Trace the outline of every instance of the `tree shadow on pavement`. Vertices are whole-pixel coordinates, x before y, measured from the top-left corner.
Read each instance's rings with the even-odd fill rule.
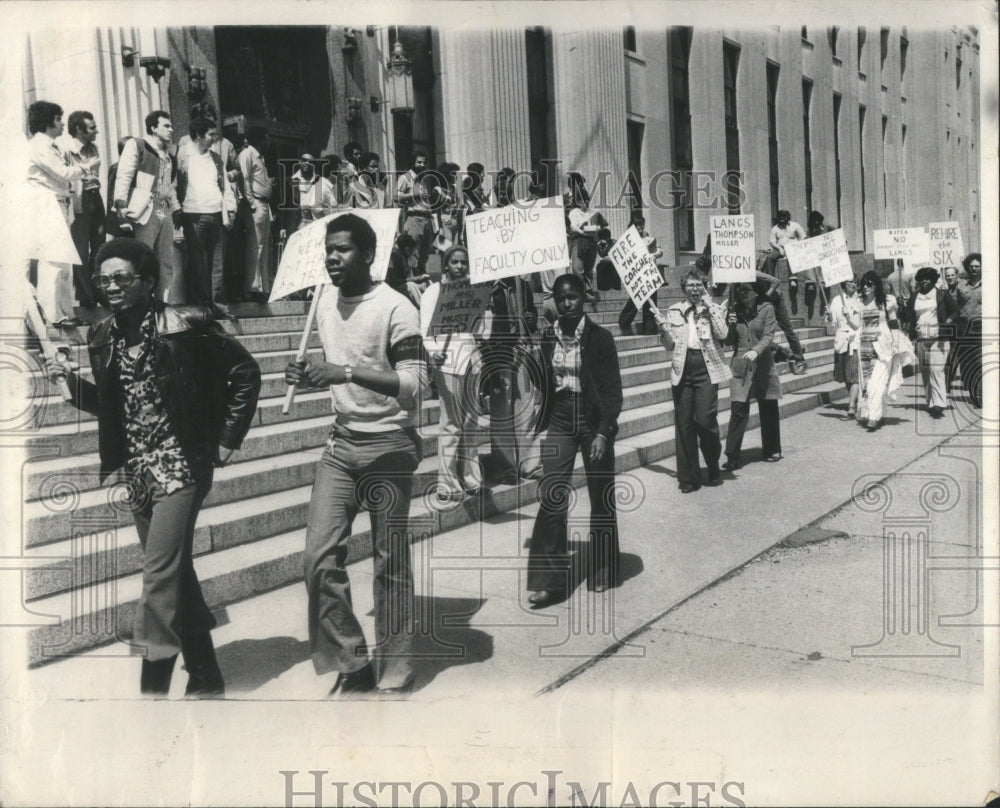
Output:
[[[263,639],[248,639],[235,641],[217,649],[217,656],[228,690],[234,692],[255,690],[301,662],[310,658],[308,642],[287,636]]]

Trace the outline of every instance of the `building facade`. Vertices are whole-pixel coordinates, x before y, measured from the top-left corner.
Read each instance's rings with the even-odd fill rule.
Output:
[[[384,170],[406,170],[413,149],[427,150],[432,164],[481,162],[490,173],[506,166],[522,172],[547,164],[548,190],[559,194],[567,171],[581,171],[616,235],[627,225],[632,208],[640,207],[668,262],[683,263],[705,243],[711,214],[730,211],[756,214],[758,247],[765,247],[772,217],[782,207],[804,225],[810,209],[824,212],[828,224],[843,226],[850,250],[871,252],[874,229],[952,220],[961,224],[967,250],[980,248],[981,190],[979,184],[979,41],[975,28],[908,31],[904,28],[764,27],[753,30],[694,28],[578,30],[519,28],[466,31],[412,27],[218,26],[156,29],[107,27],[93,30],[86,36],[54,30],[30,34],[24,62],[24,102],[53,99],[66,110],[89,109],[99,120],[102,153],[112,156],[121,135],[143,133],[143,115],[160,107],[171,112],[179,136],[186,131],[191,103],[208,100],[218,108],[229,135],[260,125],[270,130],[273,168],[301,154],[338,154],[349,139],[381,155]],[[406,99],[393,94],[389,63],[395,47],[408,61]],[[155,54],[171,60],[158,82],[142,62]],[[130,50],[137,54],[128,68],[121,57]]]

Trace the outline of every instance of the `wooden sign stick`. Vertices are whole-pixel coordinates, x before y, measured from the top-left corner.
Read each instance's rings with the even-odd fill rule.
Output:
[[[303,367],[306,360],[308,343],[313,327],[320,298],[324,284],[317,284],[313,290],[313,296],[296,358],[296,363]],[[288,415],[295,397],[296,385],[289,385],[286,394],[282,409],[282,415]]]

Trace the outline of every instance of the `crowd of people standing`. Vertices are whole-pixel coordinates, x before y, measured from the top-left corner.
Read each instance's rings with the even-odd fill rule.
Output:
[[[463,217],[514,199],[513,171],[503,170],[488,193],[481,164],[469,165],[467,189],[454,162],[426,171],[427,156],[419,152],[393,189],[382,183],[378,156],[350,143],[334,179],[306,154],[293,173],[293,202],[281,222],[284,235],[338,210],[399,204],[401,220],[385,284],[372,279],[377,235],[365,218],[348,212],[326,223],[324,262],[333,290],[317,299],[316,324],[324,354],[285,367],[288,385],[330,389],[334,419],[314,478],[306,530],[304,560],[310,650],[317,674],[337,673],[331,694],[407,694],[413,686],[414,586],[407,527],[415,472],[421,460],[420,406],[434,384],[441,403],[437,499],[444,504],[481,496],[491,482],[538,481],[539,508],[529,542],[527,589],[534,609],[560,602],[575,589],[567,535],[568,490],[579,452],[591,505],[585,572],[587,588],[598,594],[622,584],[615,490],[615,445],[624,398],[615,336],[585,313],[595,301],[612,234],[600,213],[591,210],[584,177],[570,173],[565,200],[571,271],[495,281],[484,316],[466,333],[434,334],[430,315],[447,286],[469,278]],[[61,220],[79,244],[82,272],[44,276],[62,291],[45,298],[41,270],[34,279],[51,325],[70,325],[63,298],[74,277],[110,314],[87,334],[94,382],[81,377],[62,356],[48,359],[49,377],[68,381],[74,405],[98,417],[102,475],[126,470],[144,561],[134,640],[146,649],[139,686],[150,696],[167,693],[177,656],[184,656],[190,696],[220,696],[225,687],[209,633],[216,623],[201,593],[192,559],[195,521],[217,468],[227,464],[249,430],[260,391],[260,369],[253,357],[215,322],[227,318],[224,243],[242,209],[245,227],[241,287],[245,294],[265,295],[272,279],[269,244],[274,187],[265,162],[266,134],[252,132],[244,145],[225,144],[212,110],[200,109],[173,158],[171,117],[160,110],[147,115],[145,136],[123,140],[106,207],[100,197],[94,116],[83,112],[70,115],[75,150],[60,150],[61,109],[38,101],[29,111],[32,142],[29,176],[40,209]],[[683,298],[661,313],[653,301],[642,310],[670,352],[678,486],[683,495],[717,484],[747,461],[742,447],[753,398],[760,411],[763,461],[783,459],[778,403],[782,392],[775,352],[777,331],[790,328],[773,273],[722,292],[696,267],[682,281]],[[943,289],[933,268],[917,270],[913,292],[902,306],[873,271],[839,286],[829,306],[835,328],[834,373],[849,389],[848,415],[875,431],[908,363],[920,369],[930,415],[940,417],[947,402],[950,375],[960,371],[973,406],[981,406],[981,255],[972,253],[964,260],[965,278],[946,276]],[[354,607],[345,564],[353,524],[361,510],[368,510],[373,546],[376,643],[369,645]],[[479,415],[489,413],[492,468],[481,467],[474,437]],[[724,450],[719,427],[719,387],[729,383],[730,420]],[[426,262],[434,249],[441,253],[442,279],[430,284]],[[177,228],[183,233],[185,263],[174,267]],[[632,219],[651,252],[657,249],[640,216]],[[546,299],[541,325],[534,302],[535,280]],[[624,334],[638,312],[634,306],[618,322]],[[95,221],[120,235],[106,244]],[[794,223],[780,219],[776,227],[788,235]],[[527,192],[536,199],[544,192],[536,181]]]

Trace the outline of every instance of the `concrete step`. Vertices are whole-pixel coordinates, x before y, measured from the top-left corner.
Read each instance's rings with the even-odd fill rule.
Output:
[[[29,635],[29,663],[37,665],[128,636],[141,586],[139,573],[123,574],[119,565],[116,578],[77,586],[72,590],[37,599],[32,606],[36,612],[62,616],[60,624],[34,628]],[[300,527],[288,527],[281,518],[273,518],[271,526],[276,529],[259,541],[242,543],[229,536],[211,534],[211,551],[198,559],[198,571],[208,604],[215,609],[301,579],[304,532]],[[509,512],[535,500],[537,484],[532,482],[497,489],[476,501],[450,505],[445,509],[428,507],[428,499],[414,499],[409,525],[416,543],[432,535],[463,527],[474,521],[499,512]],[[660,460],[673,452],[673,429],[666,426],[641,433],[638,441],[623,437],[616,446],[616,467],[619,473]],[[826,382],[785,397],[779,405],[783,418],[846,395],[840,383]],[[301,510],[306,506],[297,489],[263,497],[267,514],[275,515],[292,506]],[[354,523],[358,530],[349,542],[349,563],[370,555],[370,534],[363,516]],[[223,511],[236,509],[235,504],[202,512],[197,540],[199,551],[204,552],[205,530]],[[106,560],[130,555],[108,547]],[[573,481],[578,487],[584,483],[582,468],[577,469]],[[719,413],[723,429],[728,423],[728,409]],[[755,411],[749,426],[752,430],[759,422]],[[72,576],[72,554],[67,565]]]
[[[119,488],[106,488],[82,493],[72,507],[61,501],[59,511],[52,510],[50,501],[31,502],[25,509],[32,529],[26,532],[29,548],[37,548],[40,557],[54,559],[27,573],[27,597],[34,598],[52,594],[70,586],[138,570],[142,559],[130,512]],[[251,542],[274,533],[276,529],[296,529],[305,525],[308,501],[316,463],[323,450],[318,448],[264,460],[242,463],[217,471],[213,488],[200,515],[195,541],[195,554],[219,550],[236,542]],[[674,411],[668,386],[652,384],[629,391],[631,406],[621,415],[618,445],[626,445],[631,441],[645,442],[646,434],[673,427]],[[413,486],[413,501],[433,500],[438,468],[437,457],[428,453],[418,467]],[[788,395],[830,381],[832,369],[816,369],[801,376],[787,376],[782,385]],[[117,558],[114,549],[85,536],[95,533],[115,537]],[[70,577],[65,568],[65,558],[77,558],[75,574]],[[720,392],[720,410],[728,411],[728,386]],[[488,444],[488,430],[483,427],[478,436],[479,445]],[[495,498],[506,487],[502,486],[487,495]],[[80,541],[94,545],[81,551]],[[72,517],[67,521],[65,513],[72,510]],[[67,528],[73,538],[66,538]]]

